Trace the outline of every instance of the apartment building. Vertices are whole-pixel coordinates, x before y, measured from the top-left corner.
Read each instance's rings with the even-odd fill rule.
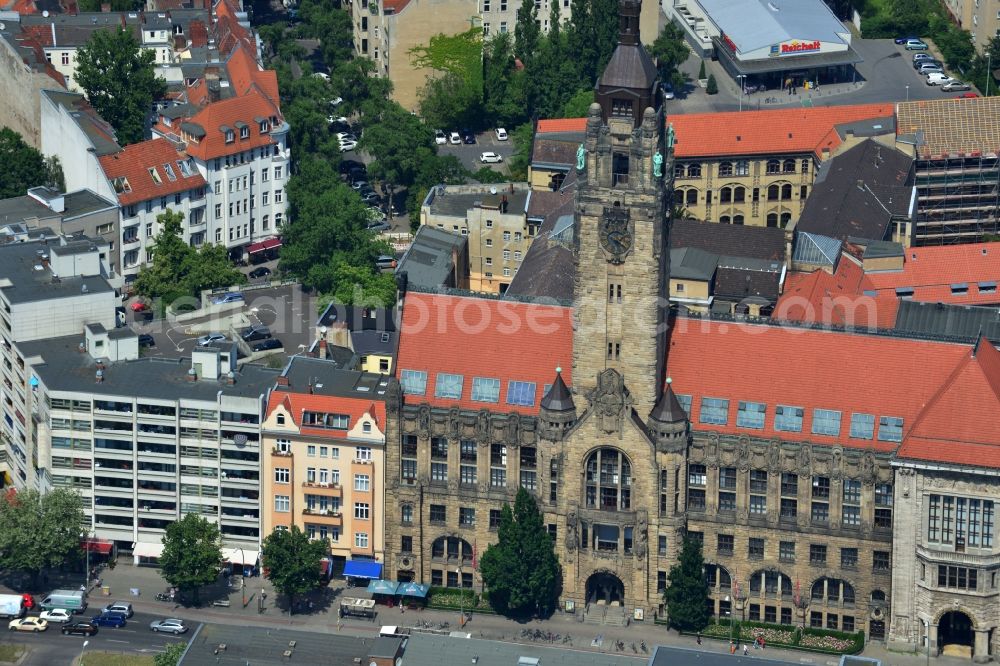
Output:
[[[349,560],[384,561],[385,394],[393,380],[390,376],[341,369],[329,360],[295,356],[283,371],[269,397],[266,417],[262,427],[264,460],[262,468],[264,499],[262,529],[264,534],[296,525],[313,539],[319,539],[328,544],[335,571],[340,571]]]
[[[198,247],[206,241],[208,231],[206,183],[191,157],[177,151],[172,143],[163,139],[153,139],[128,146],[120,152],[100,157],[99,162],[118,199],[121,218],[116,227],[120,229],[118,241],[121,251],[120,271],[126,284],[134,280],[140,268],[152,260],[152,246],[161,229],[157,217],[168,211],[183,214],[182,237],[191,246]]]
[[[991,240],[1000,230],[1000,165],[997,147],[1000,143],[1000,99],[990,98],[962,99],[959,103],[949,100],[900,103],[897,109],[897,146],[914,158],[914,178],[916,202],[908,245],[975,243]]]
[[[440,185],[430,190],[421,207],[421,224],[468,237],[469,290],[503,294],[510,284],[529,248],[538,226],[537,222],[528,220],[528,210],[533,192],[525,182],[493,185]]]
[[[974,46],[979,53],[983,53],[991,38],[1000,33],[1000,8],[995,3],[985,2],[978,0],[944,0],[943,4],[947,9],[958,26],[970,33]]]
[[[24,343],[21,349],[34,382],[42,466],[49,471],[52,487],[74,488],[83,498],[91,531],[97,538],[116,541],[119,551],[131,552],[137,560],[158,557],[162,551],[162,537],[168,525],[189,513],[196,513],[219,524],[224,547],[257,553],[260,543],[260,424],[267,392],[278,372],[250,364],[237,371],[235,346],[196,348],[189,362],[138,357],[137,334],[92,322],[73,335]]]
[[[0,263],[4,268],[0,284],[0,354],[3,362],[3,385],[0,390],[4,405],[0,434],[0,469],[3,473],[3,483],[18,488],[48,489],[48,449],[44,421],[40,415],[43,404],[37,391],[37,377],[31,369],[31,346],[54,336],[74,336],[77,343],[86,324],[97,324],[114,328],[117,297],[105,278],[106,266],[102,266],[101,247],[88,240],[54,240],[50,242],[28,242],[0,245]]]

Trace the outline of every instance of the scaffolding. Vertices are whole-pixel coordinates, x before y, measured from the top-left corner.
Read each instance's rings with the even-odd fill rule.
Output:
[[[1000,234],[1000,162],[996,150],[978,150],[965,153],[931,154],[919,150],[915,162],[915,184],[917,195],[917,204],[913,222],[913,246],[982,242]]]

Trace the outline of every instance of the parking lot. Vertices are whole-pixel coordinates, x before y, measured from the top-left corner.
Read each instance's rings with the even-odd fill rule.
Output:
[[[497,141],[494,132],[490,130],[476,135],[476,144],[460,144],[456,145],[446,144],[437,146],[440,155],[455,155],[468,170],[475,172],[485,165],[504,174],[509,173],[506,164],[513,153],[514,147],[511,140],[503,141]],[[480,162],[480,154],[489,151],[495,152],[503,158],[503,162],[495,164],[484,164]],[[451,130],[445,130],[446,135]]]
[[[283,343],[285,357],[301,353],[311,344],[313,332],[311,328],[317,317],[317,303],[314,295],[307,294],[297,285],[286,285],[278,287],[248,288],[243,292],[246,298],[244,307],[219,314],[193,318],[185,321],[178,321],[173,317],[148,319],[134,313],[127,307],[129,324],[137,333],[152,335],[156,345],[142,349],[143,357],[168,358],[175,359],[190,356],[197,343],[198,337],[209,332],[218,332],[229,335],[230,325],[239,329],[247,325],[262,324],[269,327],[273,336]]]

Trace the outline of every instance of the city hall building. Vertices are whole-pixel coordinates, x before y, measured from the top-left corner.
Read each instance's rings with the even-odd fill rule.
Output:
[[[792,2],[761,0],[673,0],[672,6],[667,7],[668,16],[684,29],[689,42],[701,56],[717,59],[734,81],[746,76],[746,85],[764,85],[771,89],[780,88],[788,80],[801,87],[807,82],[830,83],[854,80],[854,66],[863,60],[851,45],[851,33],[836,17],[822,0],[796,0]]]

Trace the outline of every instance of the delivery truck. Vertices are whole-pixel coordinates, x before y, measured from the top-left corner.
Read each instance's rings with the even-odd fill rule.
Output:
[[[81,614],[87,609],[87,595],[86,591],[62,589],[53,591],[42,600],[41,605],[41,610],[63,609],[75,614]]]
[[[23,596],[19,594],[0,594],[0,617],[10,618],[10,619],[23,617],[26,613],[26,609]]]

